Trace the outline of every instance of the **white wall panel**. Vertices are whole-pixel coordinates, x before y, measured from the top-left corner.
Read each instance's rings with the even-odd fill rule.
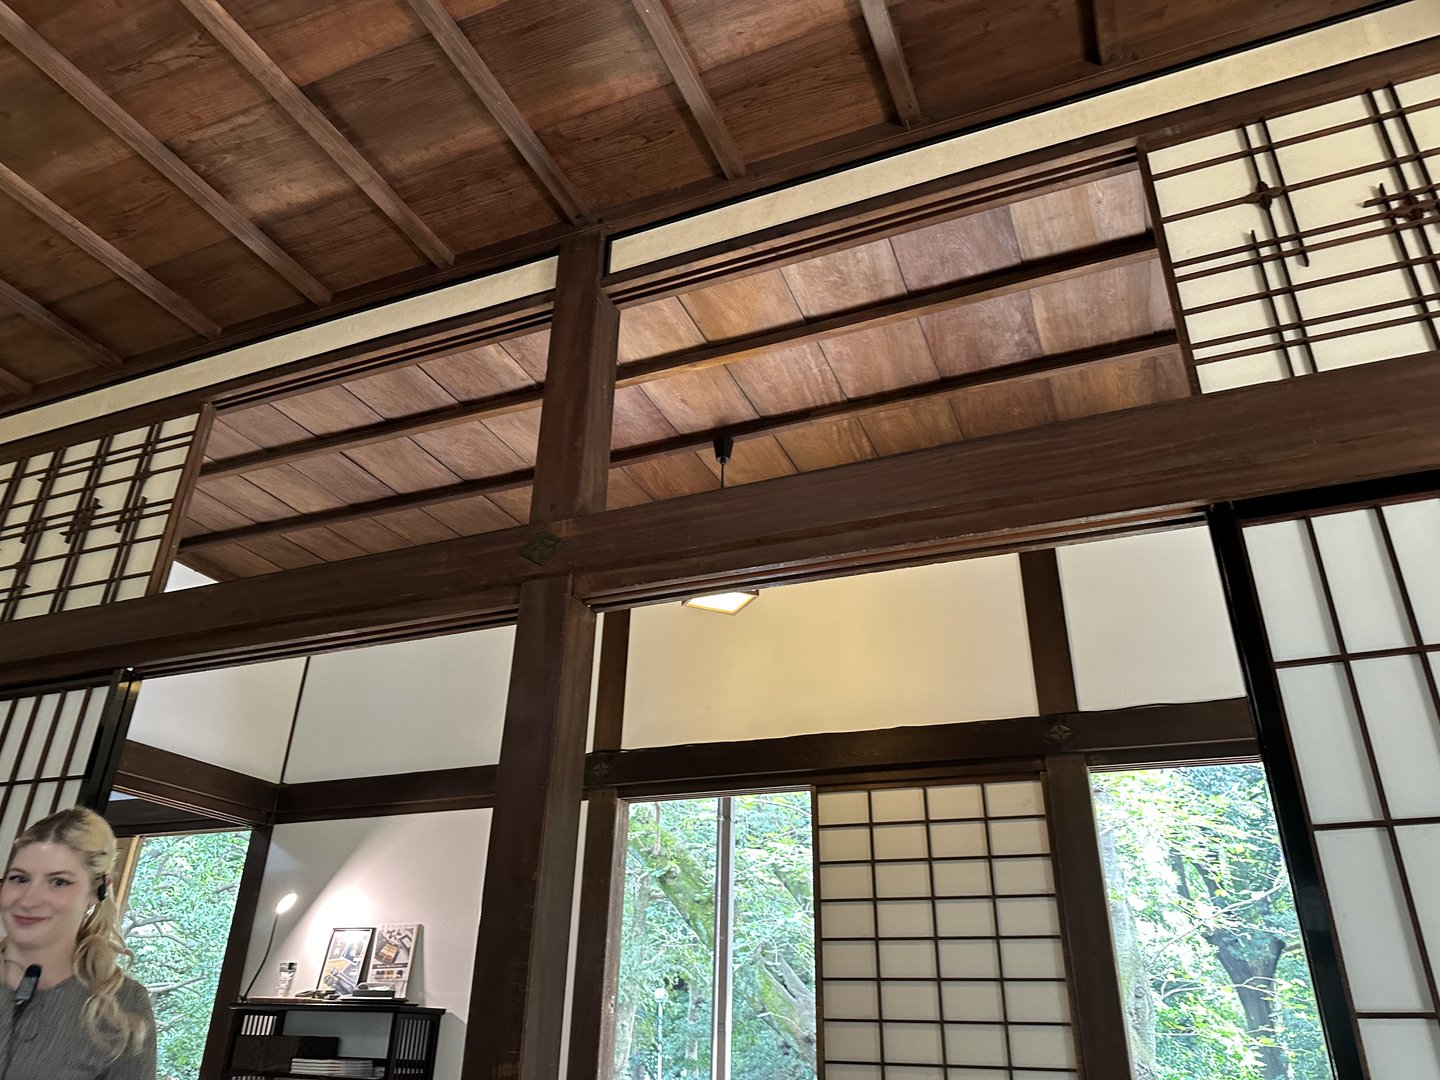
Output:
[[[246,966],[247,982],[260,962],[278,899],[291,890],[300,895],[296,907],[282,917],[275,947],[256,985],[256,994],[272,992],[278,963],[293,960],[298,966],[295,989],[314,988],[332,928],[413,921],[422,925],[418,958],[408,996],[425,1005],[447,1009],[441,1028],[436,1080],[458,1080],[464,1039],[490,823],[489,809],[282,825],[274,829]]]
[[[1212,547],[1206,530],[1199,527],[1078,544],[1057,549],[1079,702],[1081,709],[1106,709],[1167,702],[1199,701],[1243,696],[1244,688]]]
[[[637,609],[632,615],[624,745],[633,747],[773,737],[816,732],[856,730],[1034,715],[1036,706],[1017,557],[1004,555],[766,590],[738,616],[725,616],[669,604]]]

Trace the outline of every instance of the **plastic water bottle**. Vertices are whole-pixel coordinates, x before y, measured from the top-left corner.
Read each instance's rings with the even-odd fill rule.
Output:
[[[279,966],[276,988],[276,996],[282,998],[290,996],[297,969],[296,962],[283,962]]]

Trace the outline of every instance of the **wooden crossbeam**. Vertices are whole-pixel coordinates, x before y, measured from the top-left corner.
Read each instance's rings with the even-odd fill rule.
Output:
[[[0,364],[0,387],[6,388],[12,392],[21,396],[27,396],[32,393],[34,388],[32,384],[4,366]]]
[[[268,236],[91,80],[8,6],[0,0],[0,36],[56,83],[105,126],[299,292],[317,304],[329,303],[332,293]]]
[[[922,124],[924,119],[888,4],[888,0],[861,0],[861,9],[871,41],[881,65],[893,101],[902,124],[907,128]]]
[[[121,358],[108,348],[96,341],[71,323],[47,308],[7,282],[0,280],[0,305],[8,307],[32,323],[63,338],[86,354],[88,358],[101,367],[115,369],[121,366]]]
[[[745,175],[745,164],[713,100],[705,86],[696,62],[664,0],[632,0],[632,5],[642,21],[662,60],[691,112],[726,178],[737,179]]]
[[[222,327],[202,313],[194,304],[177,293],[57,204],[42,192],[6,166],[0,164],[0,190],[162,308],[206,337],[219,337]]]
[[[737,423],[710,430],[690,432],[613,453],[609,464],[615,467],[708,449],[718,434],[740,439],[785,433],[816,423],[861,418],[983,385],[1021,379],[1094,364],[1151,355],[1176,347],[1178,337],[1169,331],[1139,339],[1074,351],[957,375],[865,396]],[[535,470],[525,469],[442,487],[402,493],[367,502],[190,537],[181,543],[182,554],[307,528],[339,524],[399,510],[423,508],[477,496],[489,496],[524,488],[534,480]]]
[[[538,135],[440,0],[409,0],[411,6],[433,37],[572,224],[589,220],[591,213],[583,198],[540,140]]]
[[[450,266],[455,255],[330,120],[216,0],[181,0],[188,11],[330,158],[356,183],[375,206],[436,266]]]
[[[625,365],[617,373],[617,387],[636,386],[680,372],[720,365],[773,348],[812,343],[970,303],[979,302],[1154,257],[1154,238],[1148,235],[1030,263],[1015,269],[984,275],[960,283],[743,338]],[[522,411],[540,404],[542,389],[534,387],[381,422],[324,437],[273,447],[206,465],[201,475],[206,478],[234,475],[427,432],[457,424]]]

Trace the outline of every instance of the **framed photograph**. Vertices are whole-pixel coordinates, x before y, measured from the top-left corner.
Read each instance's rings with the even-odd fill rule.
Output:
[[[405,998],[410,974],[418,946],[420,924],[391,924],[379,927],[365,981],[370,986],[383,986],[392,988],[397,998]]]
[[[333,929],[326,955],[322,965],[317,989],[330,989],[344,995],[353,993],[360,981],[369,959],[371,945],[375,931],[373,927]]]

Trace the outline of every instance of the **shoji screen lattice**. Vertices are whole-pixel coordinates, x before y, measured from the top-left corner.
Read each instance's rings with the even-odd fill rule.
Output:
[[[1440,1075],[1440,742],[1440,500],[1427,499],[1247,526],[1244,535],[1288,735],[1336,929],[1340,955],[1370,1075],[1375,1080],[1427,1080]]]
[[[825,1077],[832,1080],[1053,1080],[1077,1076],[1069,997],[1042,788],[1038,779],[819,791],[816,797],[817,927],[823,1011],[822,1051]]]

